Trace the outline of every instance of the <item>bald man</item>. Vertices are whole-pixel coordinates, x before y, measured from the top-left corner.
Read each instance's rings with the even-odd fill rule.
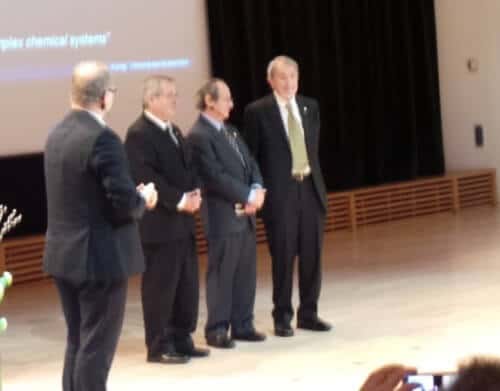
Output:
[[[157,194],[153,184],[135,186],[129,174],[124,148],[118,136],[105,124],[104,117],[113,104],[115,90],[111,84],[110,74],[106,65],[96,62],[85,62],[77,65],[73,71],[71,94],[71,110],[59,124],[51,131],[46,144],[44,161],[47,197],[48,225],[44,258],[44,270],[53,277],[59,293],[68,330],[63,376],[63,391],[105,391],[107,379],[121,331],[123,322],[128,276],[144,271],[144,261],[136,222],[143,214],[145,209],[154,209],[157,199]]]

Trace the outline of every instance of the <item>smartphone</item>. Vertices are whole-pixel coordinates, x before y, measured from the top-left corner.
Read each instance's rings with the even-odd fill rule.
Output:
[[[456,378],[456,373],[419,373],[414,375],[409,375],[405,377],[404,382],[407,383],[417,384],[420,386],[415,390],[424,391],[439,391],[444,390],[448,387],[452,385]]]

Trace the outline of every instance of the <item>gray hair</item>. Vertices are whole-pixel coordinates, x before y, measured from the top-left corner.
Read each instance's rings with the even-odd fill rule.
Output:
[[[169,76],[165,75],[151,75],[144,80],[143,87],[143,108],[147,108],[149,100],[154,97],[161,96],[163,92],[163,83],[174,83],[175,79]]]
[[[292,66],[297,70],[297,74],[299,71],[299,66],[297,62],[295,60],[288,56],[284,55],[279,55],[271,60],[268,65],[267,70],[267,78],[268,80],[272,78],[274,70],[277,64],[280,63]]]
[[[87,108],[100,102],[105,94],[107,89],[110,88],[111,78],[109,70],[106,64],[95,61],[85,61],[77,64],[74,69],[72,74],[71,97],[74,103],[84,108]]]
[[[205,97],[208,96],[216,102],[219,98],[219,94],[218,83],[220,82],[224,83],[223,79],[216,78],[212,78],[205,83],[197,92],[197,97],[196,108],[200,110],[200,111],[204,111],[207,107],[205,100]]]

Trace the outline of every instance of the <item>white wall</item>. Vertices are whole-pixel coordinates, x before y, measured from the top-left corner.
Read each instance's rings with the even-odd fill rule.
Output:
[[[447,171],[491,167],[500,172],[500,0],[435,0],[442,113],[444,146]],[[474,124],[483,124],[485,145],[481,148],[474,146]],[[466,64],[470,56],[478,60],[479,68],[474,74],[468,71]]]

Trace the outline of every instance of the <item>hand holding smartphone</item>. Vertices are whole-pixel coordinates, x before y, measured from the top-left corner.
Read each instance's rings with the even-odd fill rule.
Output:
[[[414,390],[425,391],[439,391],[444,390],[451,385],[454,381],[456,377],[456,373],[448,372],[442,373],[418,373],[414,375],[409,375],[405,377],[404,382],[406,383],[417,384],[420,386]]]

